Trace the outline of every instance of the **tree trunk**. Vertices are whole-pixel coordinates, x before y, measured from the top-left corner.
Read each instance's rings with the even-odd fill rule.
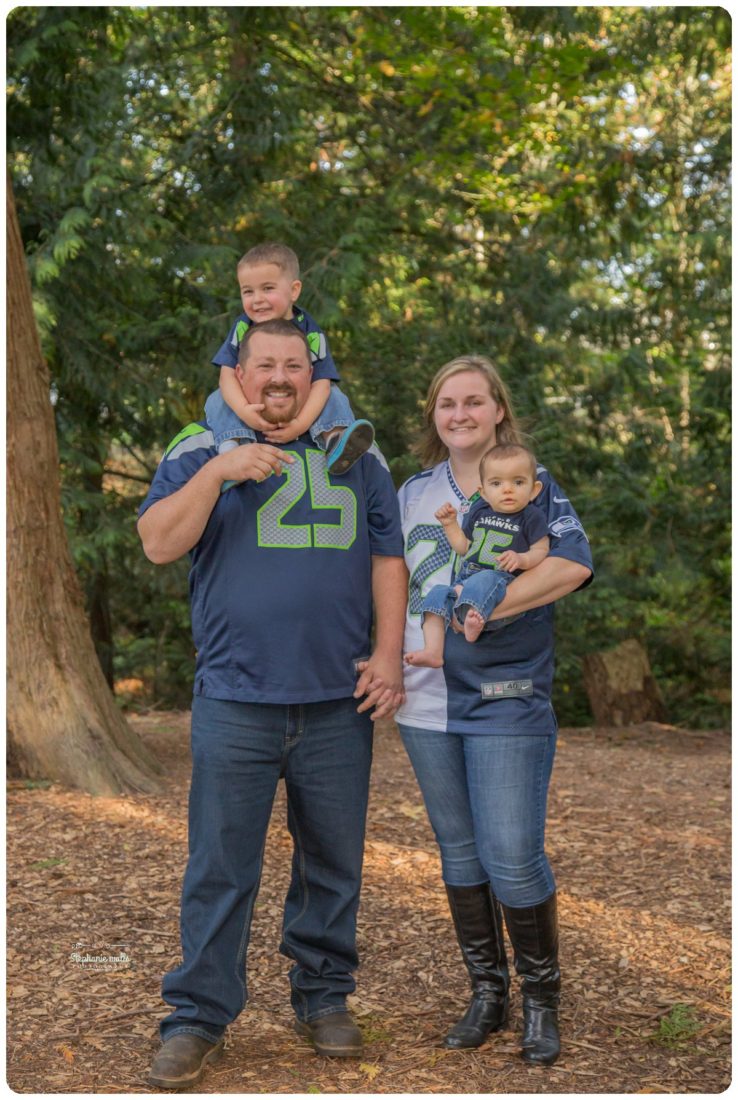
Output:
[[[56,437],[47,367],[43,359],[33,314],[30,287],[11,184],[7,183],[7,254],[8,318],[7,397],[8,542],[7,629],[8,678],[7,701],[9,771],[20,776],[49,779],[96,794],[156,790],[158,765],[122,717],[107,686],[95,652],[64,529],[61,510]]]
[[[603,726],[622,726],[650,720],[664,722],[668,720],[660,690],[652,674],[646,651],[636,639],[628,639],[613,649],[584,657],[582,662],[583,680],[596,725]]]

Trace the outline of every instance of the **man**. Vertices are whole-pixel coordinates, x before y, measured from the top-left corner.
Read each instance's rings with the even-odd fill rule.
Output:
[[[183,963],[163,979],[163,997],[174,1009],[161,1023],[162,1045],[151,1068],[150,1084],[169,1089],[189,1088],[222,1052],[224,1031],[246,1004],[246,953],[271,807],[279,778],[285,778],[294,849],[291,882],[285,903],[280,950],[294,961],[290,976],[297,1031],[311,1040],[319,1054],[346,1057],[361,1054],[361,1034],[346,1009],[346,997],[355,987],[352,973],[358,964],[355,938],[374,719],[392,715],[402,700],[401,657],[406,591],[399,514],[389,472],[374,448],[335,484],[327,473],[324,454],[304,435],[284,449],[259,442],[217,455],[211,434],[203,424],[188,426],[169,446],[140,511],[139,531],[147,557],[163,564],[191,552],[190,595],[197,658],[192,716],[193,769],[189,811],[189,858],[183,885],[181,922]],[[310,392],[311,369],[308,342],[289,320],[275,319],[251,328],[242,342],[236,374],[248,403],[264,405],[262,415],[274,425],[294,419]],[[369,656],[373,598],[376,615],[374,650]]]

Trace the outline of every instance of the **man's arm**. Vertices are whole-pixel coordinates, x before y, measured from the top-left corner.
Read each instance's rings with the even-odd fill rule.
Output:
[[[215,505],[219,498],[223,482],[228,480],[241,481],[249,479],[262,480],[272,473],[281,474],[283,462],[294,462],[293,458],[277,448],[266,444],[248,444],[211,458],[182,488],[152,504],[138,520],[138,530],[146,556],[157,565],[173,562],[193,548],[200,539]]]
[[[540,564],[517,577],[509,584],[504,598],[496,607],[489,618],[493,620],[520,613],[554,602],[578,588],[591,576],[591,569],[577,562],[557,556],[553,557],[549,555]]]
[[[361,674],[354,694],[355,698],[366,696],[357,709],[360,713],[373,707],[372,720],[392,716],[403,702],[402,653],[408,590],[408,572],[403,558],[372,555],[372,591],[375,609],[376,632],[375,647],[370,659],[359,666]]]

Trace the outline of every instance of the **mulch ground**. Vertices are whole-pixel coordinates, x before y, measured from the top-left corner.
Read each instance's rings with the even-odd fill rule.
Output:
[[[516,989],[510,1025],[476,1052],[446,1052],[440,1044],[445,1028],[464,1010],[468,988],[450,924],[436,850],[419,794],[394,725],[378,730],[360,930],[361,971],[352,1006],[365,1036],[362,1060],[323,1060],[293,1033],[286,972],[290,964],[276,952],[290,857],[283,791],[275,807],[248,960],[250,1004],[230,1030],[226,1055],[197,1088],[201,1093],[719,1093],[730,1084],[730,739],[725,732],[699,733],[651,724],[620,730],[562,730],[550,801],[548,847],[559,885],[563,987],[561,1060],[549,1070],[526,1067],[519,1060],[520,1000]],[[54,786],[9,783],[8,868],[8,1084],[21,1093],[148,1093],[146,1069],[157,1047],[156,1023],[166,1012],[158,994],[161,974],[179,962],[178,897],[186,855],[186,796],[189,777],[188,714],[148,714],[130,719],[167,768],[161,795],[94,798]]]

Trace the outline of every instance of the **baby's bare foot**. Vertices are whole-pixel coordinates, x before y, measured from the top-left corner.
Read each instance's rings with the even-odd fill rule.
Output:
[[[440,668],[444,665],[443,655],[427,649],[409,652],[404,655],[404,661],[410,665],[422,667]]]
[[[482,617],[479,612],[469,607],[464,622],[464,636],[468,642],[473,642],[477,640],[484,627],[485,621]]]

